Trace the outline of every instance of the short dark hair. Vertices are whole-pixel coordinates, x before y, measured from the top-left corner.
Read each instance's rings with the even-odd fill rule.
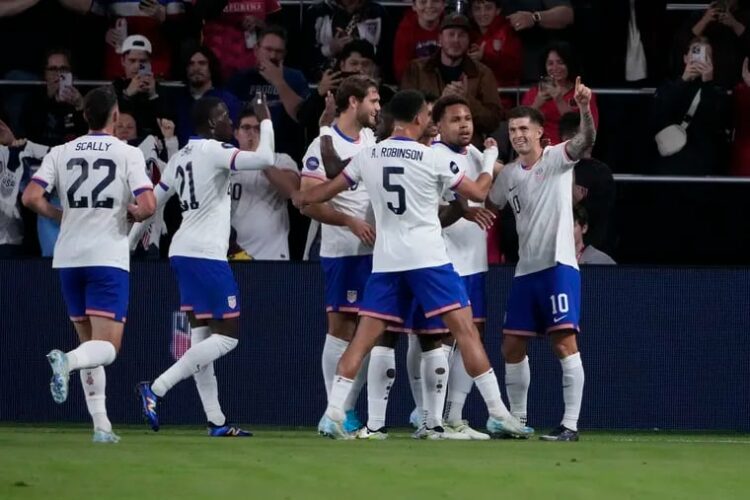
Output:
[[[546,46],[539,59],[540,77],[547,76],[546,65],[547,58],[551,52],[556,52],[567,67],[569,80],[574,81],[577,76],[580,76],[580,65],[571,45],[567,42],[561,41],[556,41]]]
[[[529,118],[533,122],[540,126],[544,126],[545,121],[545,117],[538,109],[528,106],[518,106],[511,109],[508,114],[507,117],[508,120],[521,118]]]
[[[268,25],[262,30],[260,32],[257,39],[259,44],[265,37],[269,35],[273,35],[277,36],[283,40],[286,46],[288,39],[288,35],[287,31],[283,26],[275,25]]]
[[[409,123],[413,121],[419,113],[425,103],[424,95],[419,90],[401,90],[394,95],[388,106],[388,111],[395,121]]]
[[[338,65],[339,66],[354,53],[358,53],[365,58],[374,61],[375,59],[375,50],[372,44],[363,39],[357,39],[350,42],[343,47],[337,57]]]
[[[571,111],[566,113],[560,118],[559,125],[559,136],[562,138],[569,138],[578,133],[580,126],[580,113]]]
[[[430,92],[424,92],[423,94],[425,102],[428,104],[434,104],[439,98],[440,97],[435,94]]]
[[[377,84],[373,79],[363,75],[353,75],[344,79],[339,86],[335,94],[336,112],[340,113],[346,110],[349,105],[349,98],[354,97],[361,102],[367,95],[370,88],[378,88]]]
[[[248,105],[243,107],[239,114],[237,118],[237,122],[234,127],[238,129],[243,119],[253,117],[257,118],[253,105]]]
[[[191,115],[193,127],[197,130],[203,129],[207,126],[213,111],[219,104],[223,104],[223,101],[216,97],[210,96],[208,97],[203,97],[194,104]]]
[[[49,59],[52,55],[63,55],[67,59],[68,63],[72,71],[72,58],[70,50],[64,47],[52,47],[46,51],[43,61],[43,69],[46,70]]]
[[[444,115],[447,108],[454,105],[462,105],[469,107],[468,101],[461,96],[449,94],[449,95],[440,98],[434,103],[432,111],[432,120],[434,124],[440,121]]]
[[[203,55],[208,61],[210,76],[213,86],[217,87],[221,86],[222,81],[219,61],[215,54],[208,46],[202,45],[192,45],[185,48],[182,53],[182,59],[183,63],[182,68],[182,77],[187,83],[187,69],[190,60],[195,54],[199,53]]]
[[[574,222],[576,222],[582,227],[588,224],[589,219],[587,211],[581,204],[578,204],[573,207]]]
[[[102,86],[89,91],[84,98],[83,105],[83,114],[91,130],[101,130],[107,125],[113,109],[117,104],[117,96],[114,90],[111,86]]]

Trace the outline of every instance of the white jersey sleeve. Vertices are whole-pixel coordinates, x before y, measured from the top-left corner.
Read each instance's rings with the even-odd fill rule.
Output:
[[[43,158],[41,166],[33,176],[32,180],[43,187],[47,193],[51,193],[58,183],[57,170],[54,165],[59,162],[58,158],[62,150],[62,146],[55,147]]]
[[[296,162],[288,155],[284,153],[277,153],[275,156],[274,166],[280,170],[291,171],[299,175],[299,170]]]
[[[325,171],[321,158],[320,143],[320,138],[318,137],[310,144],[303,158],[303,167],[301,176],[316,179],[324,182],[328,180]]]
[[[444,190],[448,189],[453,190],[459,185],[464,178],[466,173],[464,168],[449,155],[445,154],[441,151],[433,148],[433,164],[434,170],[438,179],[442,184]]]
[[[357,185],[361,181],[362,177],[362,165],[366,158],[367,151],[363,151],[352,158],[348,165],[344,169],[342,173],[346,178],[350,185]]]
[[[565,141],[565,142],[545,148],[543,155],[549,164],[558,166],[563,172],[568,171],[574,167],[577,162],[569,157],[566,148],[569,141]]]
[[[137,148],[133,148],[126,151],[126,158],[127,180],[131,191],[135,197],[147,190],[153,190],[153,185],[146,171],[146,165],[144,156],[141,150]]]
[[[502,209],[508,203],[507,194],[507,176],[510,169],[504,169],[496,178],[491,188],[488,196],[490,201],[497,207]]]

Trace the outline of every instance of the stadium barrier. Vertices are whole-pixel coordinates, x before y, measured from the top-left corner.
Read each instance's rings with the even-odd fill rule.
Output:
[[[750,305],[750,270],[743,268],[681,268],[591,267],[583,270],[583,308],[580,344],[587,378],[580,426],[585,429],[703,429],[749,431],[750,391],[746,390],[750,374]],[[325,406],[325,392],[321,378],[320,357],[325,330],[322,272],[315,263],[253,262],[233,265],[242,295],[241,341],[237,349],[216,365],[224,411],[236,422],[260,425],[315,426]],[[44,355],[52,348],[70,349],[76,345],[74,331],[66,316],[56,274],[47,260],[0,261],[0,301],[3,333],[0,340],[0,420],[17,422],[88,421],[78,376],[72,376],[69,402],[59,406],[53,403],[48,392],[49,371]],[[108,410],[114,423],[139,423],[140,410],[133,391],[137,381],[154,378],[173,362],[173,356],[188,346],[173,313],[178,304],[176,285],[167,262],[135,262],[132,270],[130,307],[123,349],[108,371]],[[545,340],[531,342],[530,355],[532,378],[529,405],[530,424],[543,428],[557,425],[563,410],[559,366]],[[500,380],[504,377],[500,354],[500,326],[513,271],[511,267],[491,268],[488,284],[489,315],[485,343]],[[193,382],[189,380],[176,386],[160,405],[163,424],[195,424],[205,421]],[[388,425],[405,425],[412,407],[404,361],[406,346],[404,338],[397,349],[397,378],[388,409]],[[481,426],[487,416],[475,390],[467,402],[467,418]],[[359,404],[364,412],[366,398],[363,393]]]

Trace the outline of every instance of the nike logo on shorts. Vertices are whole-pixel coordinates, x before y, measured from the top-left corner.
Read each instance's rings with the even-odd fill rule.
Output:
[[[553,321],[554,323],[558,323],[563,320],[563,319],[567,317],[567,314],[559,317],[553,317]]]

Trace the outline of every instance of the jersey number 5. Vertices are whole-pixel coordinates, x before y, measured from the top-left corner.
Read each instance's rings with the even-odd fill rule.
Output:
[[[386,191],[397,194],[397,204],[394,205],[391,201],[387,202],[387,208],[397,215],[402,215],[406,210],[405,190],[403,186],[398,184],[391,184],[391,175],[401,175],[405,172],[403,167],[383,167],[383,186]]]
[[[91,206],[94,208],[106,208],[111,209],[114,205],[114,199],[111,197],[107,197],[101,200],[98,199],[102,191],[115,180],[116,165],[113,160],[101,158],[93,162],[92,167],[95,171],[101,169],[102,167],[107,168],[107,175],[94,188],[91,193]],[[89,197],[82,196],[78,199],[75,198],[76,193],[83,183],[88,179],[89,173],[89,166],[87,161],[83,158],[71,158],[67,164],[67,170],[73,170],[76,166],[80,166],[81,170],[80,176],[72,183],[67,191],[68,204],[70,208],[89,208]]]
[[[179,194],[181,209],[183,211],[198,209],[200,205],[195,196],[195,186],[193,174],[192,162],[188,162],[183,169],[183,166],[178,166],[176,170],[176,176],[181,179]],[[183,196],[184,194],[186,179],[189,187],[189,194],[190,198],[189,202],[184,200]]]

